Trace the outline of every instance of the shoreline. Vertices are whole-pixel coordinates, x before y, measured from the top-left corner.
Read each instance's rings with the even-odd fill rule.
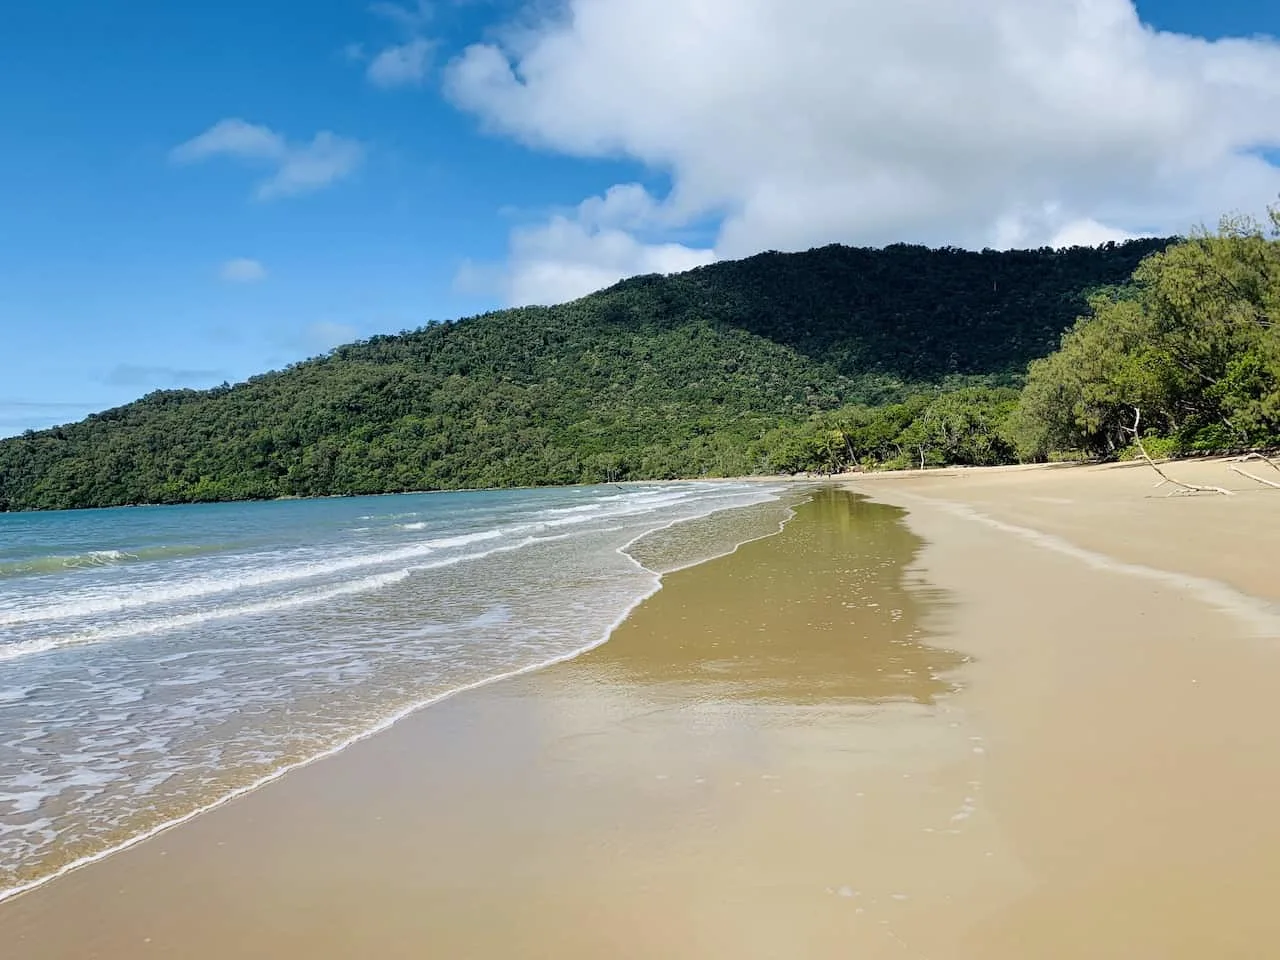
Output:
[[[105,510],[182,507],[315,501],[470,493],[488,493],[512,491],[537,491],[599,487],[611,487],[700,483],[788,483],[818,482],[839,477],[826,478],[787,474],[754,474],[735,477],[703,477],[606,481],[593,483],[551,484],[535,486],[467,487],[364,493],[293,495],[225,500],[127,503],[108,506],[53,508],[32,508],[16,510],[0,510],[0,517]]]
[[[1267,548],[1280,549],[1280,531],[1268,520],[1280,510],[1280,492],[1227,471],[1231,458],[1211,457],[1176,461],[1175,479],[1225,488],[1231,495],[1169,493],[1168,484],[1153,484],[1154,476],[1145,462],[1023,465],[929,470],[841,476],[840,482],[863,494],[891,502],[972,512],[986,525],[1018,527],[1043,539],[1042,545],[1062,552],[1064,544],[1082,554],[1092,553],[1111,563],[1130,565],[1199,581],[1206,590],[1222,583],[1238,594],[1265,604],[1280,603],[1280,587],[1255,558]],[[1196,543],[1188,543],[1183,525],[1190,524]]]
[[[956,947],[938,956],[1007,957],[1259,956],[1280,931],[1270,903],[1280,838],[1265,798],[1280,787],[1275,731],[1280,714],[1269,693],[1280,673],[1280,638],[1280,586],[1267,567],[1280,552],[1280,494],[1226,473],[1219,457],[1171,469],[1180,480],[1229,487],[1234,495],[1165,496],[1144,463],[1036,470],[1000,469],[850,479],[848,489],[908,509],[907,523],[932,542],[922,560],[931,581],[964,599],[953,615],[956,644],[973,658],[962,700],[980,710],[991,764],[988,796],[1000,806],[999,833],[1034,880],[1012,904],[969,925]],[[1055,572],[1031,592],[1030,565]]]
[[[108,957],[131,957],[142,939],[189,945],[189,957],[254,956],[301,950],[314,957],[417,956],[430,945],[450,955],[498,955],[530,943],[567,957],[803,954],[979,958],[1245,955],[1280,932],[1266,903],[1280,838],[1266,804],[1280,786],[1271,691],[1280,653],[1257,637],[1277,637],[1279,588],[1264,565],[1280,551],[1280,494],[1242,485],[1235,498],[1151,498],[1145,470],[1058,466],[846,477],[816,486],[872,498],[851,527],[828,511],[829,531],[808,519],[709,561],[668,573],[591,652],[445,701],[334,756],[125,852],[0,906],[0,942],[16,935],[40,957],[64,956],[80,935],[58,926],[81,916]],[[858,553],[882,543],[891,553],[817,573],[825,551]],[[775,621],[776,646],[760,646],[751,625]],[[845,647],[839,624],[847,619],[871,646]]]
[[[365,740],[356,748],[332,756],[326,764],[315,763],[294,771],[292,776],[280,778],[268,787],[188,821],[180,828],[174,829],[108,859],[60,878],[60,882],[51,884],[10,901],[0,909],[0,941],[16,935],[17,939],[30,941],[65,934],[77,939],[79,934],[58,929],[39,917],[51,902],[56,915],[62,911],[57,905],[68,895],[78,898],[82,892],[89,891],[90,901],[86,904],[83,922],[89,930],[100,924],[115,925],[108,917],[123,905],[122,901],[102,896],[118,887],[120,893],[132,892],[139,883],[149,885],[158,875],[152,871],[158,866],[166,875],[171,868],[177,868],[181,874],[139,897],[129,896],[128,907],[143,909],[151,918],[148,923],[185,914],[186,909],[195,907],[197,903],[182,899],[181,888],[195,879],[187,871],[197,870],[200,885],[210,882],[214,885],[198,899],[227,895],[229,889],[221,879],[210,879],[207,870],[211,857],[220,857],[224,841],[230,847],[234,836],[238,847],[248,835],[262,835],[250,843],[249,857],[259,857],[259,844],[267,843],[291,826],[300,814],[306,820],[306,807],[313,801],[304,799],[326,797],[340,805],[347,801],[352,790],[363,792],[366,781],[376,793],[355,800],[357,807],[366,810],[354,817],[334,811],[335,820],[329,821],[330,813],[321,814],[331,825],[320,829],[329,838],[326,843],[357,843],[355,849],[367,851],[369,843],[363,832],[375,828],[374,821],[383,821],[383,816],[370,817],[366,807],[368,802],[380,803],[385,799],[395,803],[411,802],[413,812],[404,814],[416,818],[420,816],[418,798],[422,792],[443,791],[448,807],[467,820],[466,834],[475,841],[491,832],[494,822],[487,816],[471,816],[474,801],[468,798],[469,789],[452,787],[452,775],[444,782],[437,782],[425,768],[393,773],[398,763],[388,758],[404,755],[405,750],[416,752],[424,734],[433,740],[427,754],[440,757],[457,754],[458,747],[451,743],[454,735],[461,734],[466,741],[474,742],[474,734],[464,733],[475,723],[491,724],[490,716],[513,710],[520,720],[508,723],[499,721],[505,739],[514,736],[547,707],[558,704],[574,716],[583,709],[583,696],[592,697],[593,690],[608,700],[631,686],[631,681],[613,675],[619,666],[628,674],[630,658],[638,653],[648,663],[669,665],[672,661],[666,654],[652,655],[646,644],[636,647],[634,635],[639,628],[634,609],[632,617],[624,621],[621,629],[630,639],[620,649],[615,634],[613,640],[556,667],[533,671],[502,684],[491,683],[465,697],[451,697],[435,704],[436,710],[421,712],[416,719],[401,723]],[[724,580],[725,568],[745,572],[755,568],[761,557],[771,557],[772,551],[760,548],[777,540],[779,533],[741,543],[728,555],[666,575],[679,584],[685,599],[695,595],[701,608],[705,597],[696,584],[722,584],[716,589],[723,589],[733,582]],[[868,671],[867,679],[875,689],[893,694],[885,709],[891,709],[900,696],[896,691],[925,690],[941,692],[949,686],[927,670],[917,678],[905,675],[876,680]],[[653,688],[657,700],[651,705],[641,705],[636,718],[643,722],[663,717],[672,709],[679,710],[680,694],[675,690],[664,692],[664,683]],[[279,863],[274,854],[267,853],[259,867],[248,866],[237,860],[228,864],[228,869],[247,878],[272,871],[271,863]],[[659,617],[659,623],[666,623],[672,603],[642,603],[637,607]],[[796,688],[788,667],[776,675],[784,684],[787,698],[797,694],[806,696],[805,686]],[[412,778],[416,789],[384,791],[386,776]],[[649,817],[650,811],[646,804],[634,807],[628,786],[620,800],[643,821]],[[807,552],[801,554],[841,568],[841,556],[827,551]],[[300,847],[292,847],[288,857],[308,857],[317,852],[309,839]],[[395,865],[387,864],[394,874],[411,868],[412,856],[406,864],[397,853]],[[276,955],[240,946],[235,948],[234,955],[257,956]],[[485,796],[500,803],[505,791],[495,785],[493,790],[484,790]],[[203,853],[195,856],[180,853],[178,849],[194,842]],[[489,753],[495,746],[499,755],[505,755],[509,748],[486,738]],[[794,607],[789,617],[807,617],[808,604]],[[589,819],[598,818],[600,811],[589,806],[578,811]],[[366,778],[359,771],[371,763],[381,773]],[[585,784],[593,782],[599,771],[581,770]],[[481,777],[508,776],[505,768],[501,771],[481,771]],[[591,739],[596,735],[585,730],[580,734],[569,735],[567,742],[577,742],[583,734]],[[755,701],[753,690],[743,689],[744,706]],[[566,787],[554,777],[546,785],[555,792]],[[225,948],[209,946],[209,956],[225,956]],[[744,550],[755,546],[754,557],[737,561]],[[898,514],[890,508],[868,507],[869,512]],[[649,597],[651,601],[663,596],[671,584],[664,582],[664,588]],[[400,838],[419,834],[416,829],[403,834],[397,826],[393,833]],[[771,774],[760,777],[760,785],[766,787],[775,779]],[[315,871],[308,869],[297,874],[297,881],[313,876]],[[682,669],[675,669],[671,679],[684,683]],[[34,911],[37,916],[34,927],[27,927],[26,918]],[[794,515],[782,527],[781,534],[791,530],[795,519]],[[907,626],[890,624],[890,628],[906,636]],[[432,842],[452,842],[448,834],[439,834]],[[171,886],[176,880],[179,888],[177,903],[169,899],[175,892]],[[658,774],[653,782],[667,783],[670,778],[665,774]],[[330,854],[325,853],[330,870],[337,869],[338,860],[329,860]],[[397,911],[397,922],[406,922],[410,915]],[[589,708],[584,719],[591,727],[595,722]],[[282,820],[274,811],[281,809],[292,811]],[[840,492],[828,486],[826,490],[829,496],[840,497]],[[625,779],[630,779],[632,771],[627,767],[620,771]],[[780,597],[789,595],[789,589],[774,588]],[[682,743],[686,738],[684,730],[674,732]],[[710,682],[718,686],[717,671],[713,671]],[[121,945],[119,956],[130,955],[130,951]],[[890,646],[883,655],[896,659]],[[807,527],[809,537],[816,531],[810,522]],[[465,779],[470,773],[465,769],[458,769]],[[767,661],[761,661],[764,668],[773,672]],[[316,783],[329,785],[317,792]],[[261,902],[261,894],[254,894],[254,902]],[[896,578],[895,567],[886,576]],[[859,706],[855,712],[865,714],[865,708]],[[576,832],[576,825],[568,824],[570,832]],[[646,686],[647,682],[637,675],[636,680]],[[851,676],[861,683],[856,670]],[[163,860],[171,851],[178,855]],[[125,940],[133,943],[131,935],[126,933]],[[844,708],[837,708],[836,716],[840,716]],[[565,799],[577,793],[576,788]],[[463,750],[470,755],[470,746]],[[318,956],[330,955],[321,951]]]
[[[0,906],[41,888],[81,869],[106,860],[277,782],[289,774],[336,756],[353,746],[385,732],[417,713],[457,696],[569,662],[605,644],[636,608],[662,589],[664,578],[674,573],[733,554],[745,544],[776,535],[795,515],[793,502],[776,531],[737,542],[730,550],[662,572],[650,570],[632,556],[630,549],[645,538],[683,524],[704,520],[716,514],[751,508],[740,507],[677,519],[645,531],[618,547],[616,552],[655,577],[652,588],[637,596],[619,616],[605,628],[599,640],[549,660],[508,671],[451,689],[403,708],[316,754],[284,766],[187,813],[161,823],[104,850],[84,856],[60,867],[47,875],[0,891]],[[776,501],[783,501],[786,495],[780,493]]]

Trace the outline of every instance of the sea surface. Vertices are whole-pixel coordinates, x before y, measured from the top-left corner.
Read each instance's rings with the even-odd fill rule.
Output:
[[[408,712],[456,691],[576,655],[602,642],[633,606],[660,586],[660,574],[730,552],[741,542],[774,532],[788,514],[781,487],[764,484],[686,482],[0,515],[0,898],[135,841],[384,727]]]

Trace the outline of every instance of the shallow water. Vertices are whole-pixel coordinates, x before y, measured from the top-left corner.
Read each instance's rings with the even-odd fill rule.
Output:
[[[784,513],[777,488],[759,484],[681,483],[144,508],[0,516],[0,891],[17,889],[76,861],[93,857],[387,724],[403,713],[449,692],[572,655],[601,641],[634,604],[657,588],[659,572],[698,562],[775,529]]]
[[[32,960],[91,955],[122,960],[143,954],[217,960],[228,957],[389,958],[545,956],[568,958],[907,956],[894,937],[922,924],[903,912],[937,888],[934,865],[945,852],[971,848],[970,830],[986,809],[977,782],[982,759],[948,710],[960,656],[931,646],[932,620],[949,599],[921,582],[912,567],[922,543],[902,522],[902,512],[829,488],[810,490],[780,533],[785,504],[774,503],[674,526],[631,548],[653,565],[680,568],[597,648],[565,663],[450,699],[380,734],[177,829],[0,907],[0,940]],[[728,544],[748,533],[758,538],[720,559],[690,566],[694,543]]]

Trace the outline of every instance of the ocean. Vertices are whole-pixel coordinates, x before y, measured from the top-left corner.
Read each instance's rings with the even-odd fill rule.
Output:
[[[729,552],[742,542],[775,532],[788,513],[781,486],[757,483],[687,482],[11,514],[0,514],[0,899],[121,848],[383,728],[413,710],[452,693],[565,659],[599,644],[636,604],[659,588],[661,574]]]

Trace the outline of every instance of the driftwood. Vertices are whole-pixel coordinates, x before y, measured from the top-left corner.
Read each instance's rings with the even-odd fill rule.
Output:
[[[1252,452],[1231,459],[1228,463],[1263,462],[1280,473],[1280,464],[1263,453],[1257,452]],[[1269,480],[1235,466],[1231,466],[1227,468],[1241,476],[1272,488],[1280,489],[1280,483]]]
[[[1171,496],[1201,493],[1213,493],[1225,496],[1234,496],[1232,492],[1222,487],[1191,484],[1172,478],[1161,469],[1149,455],[1142,441],[1140,432],[1141,410],[1135,406],[1135,421],[1131,431],[1139,451],[1147,463],[1161,479],[1155,486],[1159,487],[1168,484],[1178,488],[1167,495]]]
[[[1276,461],[1261,453],[1256,452],[1252,452],[1242,456],[1234,458],[1232,462],[1242,462],[1261,461],[1267,464],[1277,471],[1280,471],[1280,465]]]
[[[1265,479],[1254,474],[1233,466],[1228,469],[1235,473],[1269,487],[1280,489],[1280,483]]]

